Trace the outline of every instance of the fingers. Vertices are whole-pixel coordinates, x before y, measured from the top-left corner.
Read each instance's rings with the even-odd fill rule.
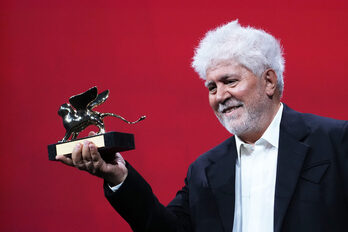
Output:
[[[91,142],[85,142],[82,144],[77,144],[72,153],[71,158],[64,156],[57,156],[56,159],[67,165],[72,166],[77,168],[88,172],[93,175],[103,178],[108,182],[116,184],[120,183],[125,180],[128,173],[128,171],[126,167],[126,163],[120,153],[113,154],[115,156],[110,156],[112,160],[108,162],[103,159],[98,151],[97,147]]]
[[[88,172],[94,175],[98,175],[100,171],[100,169],[104,162],[99,153],[96,146],[91,142],[87,141],[86,141],[82,144],[77,144],[72,153],[72,157],[70,161],[65,161],[70,163],[71,165],[69,166],[73,166],[81,170],[87,171]]]
[[[81,144],[77,144],[74,149],[72,153],[71,158],[64,155],[58,155],[57,154],[56,159],[67,165],[71,166],[75,166],[79,163],[81,162]]]
[[[93,131],[90,131],[88,134],[88,136],[93,136],[97,134]]]
[[[57,160],[65,164],[70,166],[74,166],[72,159],[63,155],[58,155],[56,156],[56,160]]]
[[[85,141],[82,148],[82,154],[81,159],[82,157],[83,162],[88,162],[92,161],[92,160],[89,147],[90,143],[91,142]]]
[[[101,157],[100,153],[98,151],[96,146],[92,143],[88,144],[89,152],[91,160],[91,164],[88,168],[88,172],[89,172],[94,175],[100,176],[100,171],[103,164],[105,164],[105,162]]]
[[[85,165],[84,166],[84,162],[82,158],[82,151],[83,147],[81,143],[80,143],[76,145],[73,151],[71,157],[72,155],[72,159],[74,166],[80,169],[83,169]]]
[[[96,146],[92,143],[89,144],[89,149],[91,157],[92,162],[94,163],[100,161],[102,159],[99,152],[98,151]]]

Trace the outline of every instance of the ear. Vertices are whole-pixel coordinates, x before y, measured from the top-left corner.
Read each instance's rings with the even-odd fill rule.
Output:
[[[276,73],[275,72],[273,69],[267,69],[263,74],[263,78],[265,81],[265,90],[268,97],[273,97],[275,95],[277,87],[277,82],[278,82]]]

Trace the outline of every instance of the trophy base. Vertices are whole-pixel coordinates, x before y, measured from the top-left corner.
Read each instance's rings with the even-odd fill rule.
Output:
[[[65,155],[70,156],[74,148],[78,143],[82,143],[87,140],[94,143],[97,147],[103,159],[108,159],[107,154],[113,154],[116,152],[120,152],[135,149],[134,140],[134,135],[132,134],[117,132],[107,132],[107,133],[78,139],[61,143],[52,144],[48,145],[48,156],[50,161],[56,161],[56,155]]]

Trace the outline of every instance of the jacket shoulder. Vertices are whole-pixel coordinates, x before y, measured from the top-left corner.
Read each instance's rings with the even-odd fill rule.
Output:
[[[330,135],[336,135],[340,134],[348,128],[348,121],[335,119],[308,113],[301,113],[302,117],[310,129],[312,133],[320,132],[329,134]]]
[[[348,121],[335,119],[321,116],[309,113],[304,113],[298,112],[292,109],[285,105],[283,115],[282,124],[286,131],[288,131],[295,135],[297,133],[305,130],[311,134],[337,134],[337,132],[341,132],[348,129],[347,128]]]
[[[226,154],[226,151],[228,151],[234,148],[235,148],[235,140],[234,136],[231,136],[231,137],[227,139],[218,145],[214,147],[206,152],[200,155],[190,166],[190,167],[195,166],[203,166],[205,167],[219,159]]]

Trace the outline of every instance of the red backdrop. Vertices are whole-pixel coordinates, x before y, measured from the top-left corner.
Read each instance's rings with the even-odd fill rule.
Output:
[[[131,231],[129,227],[103,198],[102,180],[56,162],[49,162],[46,146],[61,139],[65,133],[61,119],[57,114],[58,107],[74,94],[82,92],[95,85],[101,90],[110,89],[110,99],[97,110],[118,113],[133,121],[143,113],[149,118],[131,127],[116,119],[109,118],[105,120],[107,130],[135,133],[136,150],[123,153],[124,157],[137,168],[148,181],[161,201],[166,205],[182,185],[188,166],[200,154],[227,138],[229,134],[219,124],[208,105],[207,92],[201,81],[190,67],[194,47],[207,30],[238,17],[241,24],[261,27],[280,38],[285,50],[286,65],[284,102],[299,111],[310,112],[339,119],[348,119],[347,95],[348,25],[348,2],[343,0],[281,1],[277,0],[223,1],[167,1],[155,0],[129,1],[43,0],[3,0],[0,4],[0,66],[2,114],[0,122],[1,129],[0,178],[2,187],[0,193],[0,231],[67,231]]]

